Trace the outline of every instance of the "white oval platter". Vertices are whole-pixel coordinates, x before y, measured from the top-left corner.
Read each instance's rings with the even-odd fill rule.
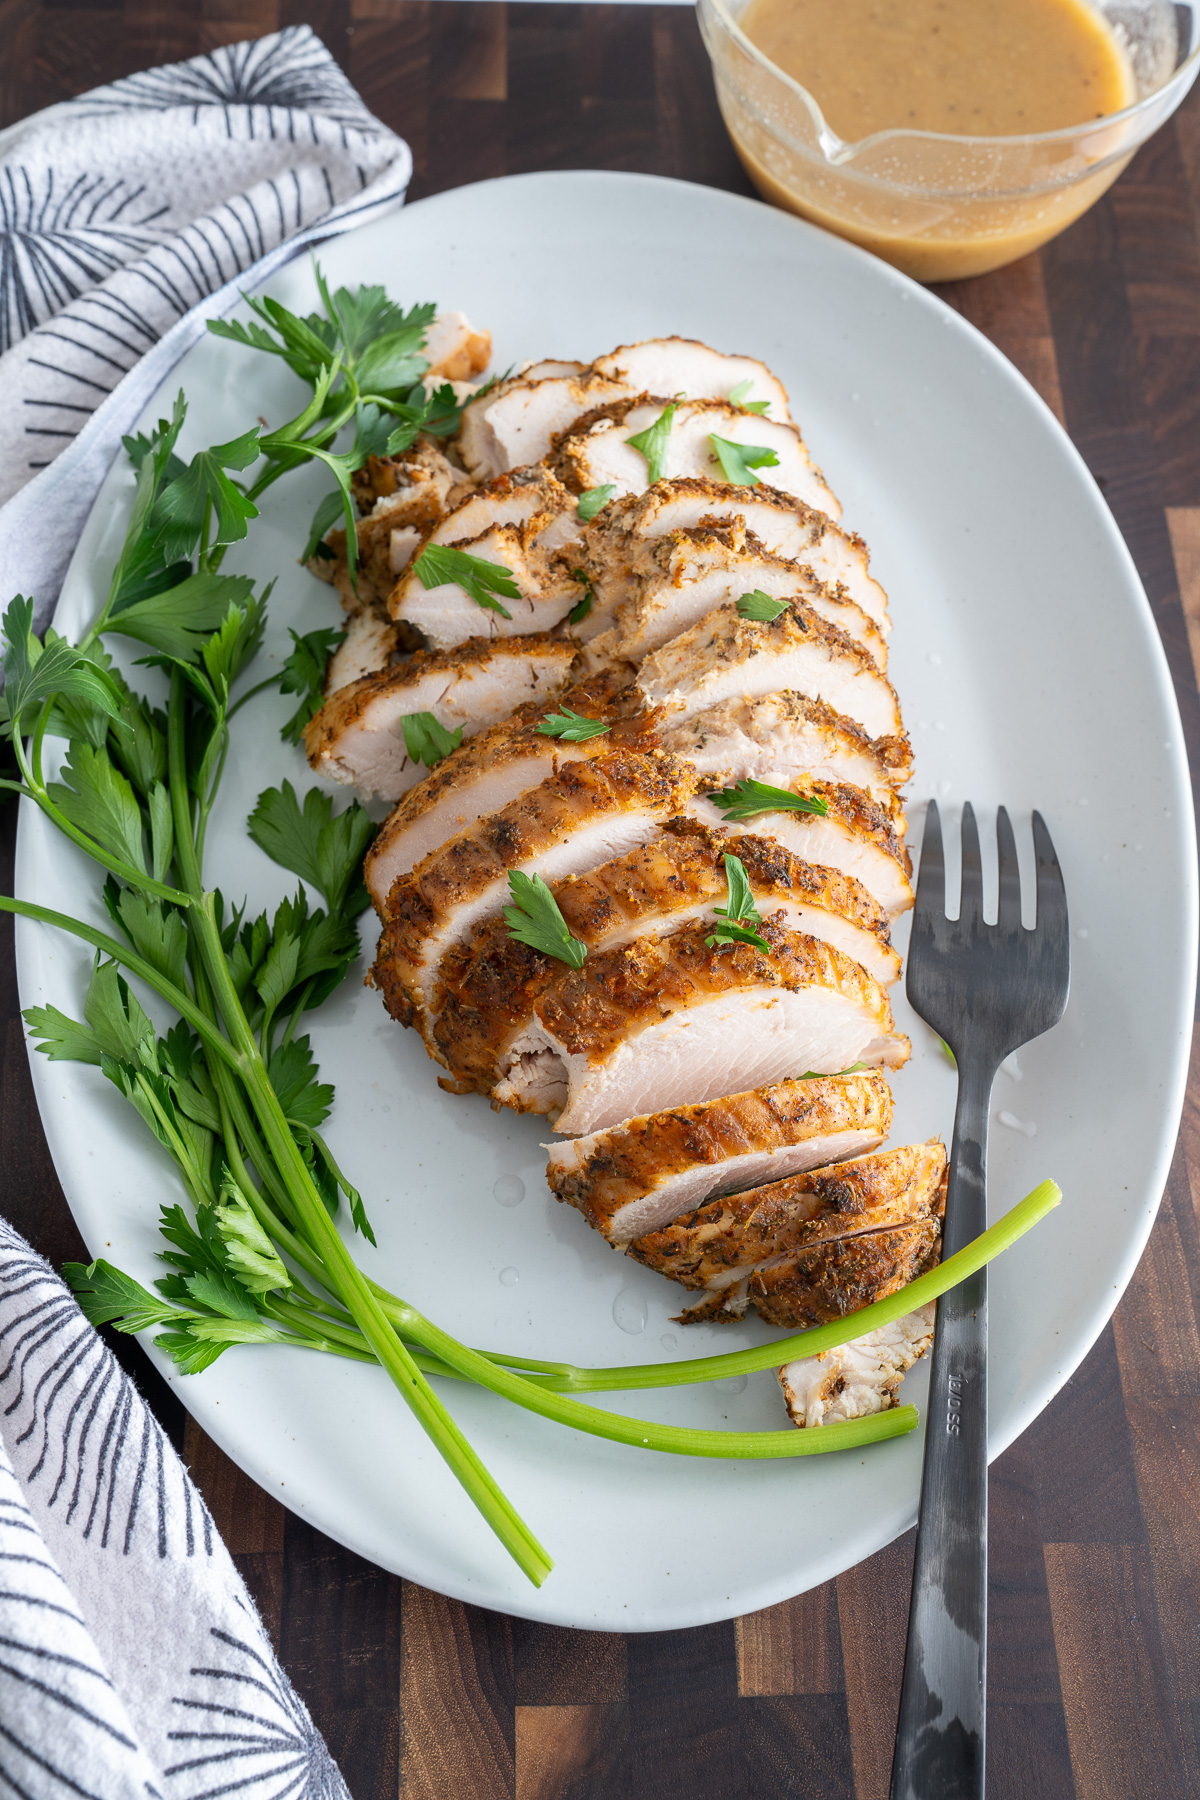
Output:
[[[595,356],[621,343],[674,332],[763,357],[783,378],[810,446],[868,543],[895,617],[892,672],[917,750],[911,841],[931,793],[951,815],[970,797],[989,826],[997,802],[1013,811],[1025,855],[1031,807],[1046,814],[1066,872],[1073,923],[1074,983],[1066,1019],[999,1077],[994,1097],[989,1206],[997,1216],[1048,1174],[1061,1182],[1065,1203],[992,1270],[991,1443],[997,1455],[1049,1401],[1101,1331],[1136,1264],[1158,1204],[1181,1110],[1195,970],[1195,847],[1181,731],[1164,655],[1132,561],[1087,470],[1051,414],[1002,356],[946,306],[865,253],[764,205],[700,187],[630,174],[556,173],[499,179],[429,199],[327,246],[321,261],[335,283],[382,282],[397,300],[460,308],[493,331],[496,367],[539,356]],[[758,1465],[669,1458],[570,1433],[455,1383],[445,1401],[558,1564],[537,1592],[506,1559],[380,1372],[299,1351],[235,1349],[201,1377],[180,1378],[151,1350],[199,1424],[272,1495],[373,1562],[464,1600],[556,1624],[628,1631],[692,1626],[763,1607],[823,1581],[901,1534],[916,1517],[922,1434],[858,1453]],[[329,1139],[368,1201],[380,1250],[355,1240],[362,1266],[471,1343],[589,1364],[640,1362],[764,1341],[763,1326],[677,1328],[679,1289],[616,1256],[544,1187],[543,1124],[440,1092],[419,1042],[387,1020],[376,997],[352,977],[312,1027],[322,1072],[338,1086]],[[158,1204],[178,1197],[172,1169],[98,1071],[32,1057],[39,1103],[60,1180],[87,1244],[147,1282],[154,1277]],[[243,821],[261,787],[309,773],[277,731],[291,704],[272,696],[243,714],[209,853],[210,878],[257,909],[279,898],[288,881],[246,838]],[[189,354],[152,413],[182,384],[190,400],[187,451],[294,412],[302,389],[281,364],[210,339]],[[287,652],[286,630],[330,622],[334,597],[295,562],[311,510],[327,484],[309,471],[279,485],[227,568],[277,580],[264,667]],[[681,1423],[758,1428],[783,1424],[774,1377],[758,1375],[740,1393],[707,1386],[600,1398],[600,1404]],[[57,626],[76,635],[98,606],[127,516],[132,477],[118,464],[88,521],[62,595]],[[896,1143],[951,1130],[955,1079],[940,1047],[898,994],[895,1010],[915,1043],[913,1063],[895,1077]],[[27,810],[20,838],[18,892],[101,920],[92,869]],[[18,948],[22,1001],[79,1009],[89,958],[73,941],[21,921]],[[301,312],[317,303],[308,259],[281,273],[269,290]],[[904,1394],[923,1403],[923,1369]]]

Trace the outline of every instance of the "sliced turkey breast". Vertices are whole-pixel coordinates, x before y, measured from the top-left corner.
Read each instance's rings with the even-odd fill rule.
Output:
[[[531,1021],[510,1046],[492,1098],[517,1110],[549,1113],[566,1136],[596,1131],[639,1113],[710,1099],[807,1071],[832,1074],[855,1064],[900,1066],[910,1054],[909,1040],[896,1031],[885,993],[859,966],[830,945],[765,921],[758,929],[770,948],[765,953],[748,944],[707,946],[711,922],[686,927],[664,938],[641,938],[626,947],[588,958],[580,971],[567,971],[535,1003]]]
[[[686,765],[660,755],[612,751],[588,761],[570,761],[537,787],[456,836],[395,883],[388,896],[374,975],[392,1015],[405,1023],[416,1023],[432,1006],[442,957],[473,935],[510,900],[508,873],[515,869],[554,882],[570,873],[588,870],[655,836],[665,820],[681,811],[694,789],[695,777]]]
[[[628,1255],[687,1287],[720,1291],[819,1244],[939,1218],[944,1208],[945,1148],[939,1141],[876,1152],[829,1168],[812,1169],[765,1185],[708,1201],[659,1230],[642,1235],[628,1245]]]
[[[716,925],[714,909],[728,898],[724,855],[737,855],[745,867],[758,910],[776,925],[836,946],[883,986],[898,979],[901,963],[891,944],[885,915],[859,884],[832,870],[812,867],[766,839],[706,830],[688,819],[670,820],[662,836],[597,868],[554,885],[552,892],[570,932],[594,954],[612,950],[654,931],[663,936],[700,920]],[[490,1093],[517,1036],[526,1028],[537,1000],[562,974],[562,964],[511,937],[503,920],[496,920],[442,961],[433,1035],[442,1059],[455,1075]]]
[[[568,359],[544,359],[527,362],[517,366],[512,379],[528,381],[540,380],[553,377],[576,376],[586,373],[589,367],[586,363]]]
[[[425,331],[423,353],[430,365],[425,380],[467,381],[486,370],[491,354],[491,333],[472,327],[465,314],[458,310],[438,314]]]
[[[594,667],[620,661],[636,663],[707,616],[715,608],[755,591],[775,600],[798,598],[865,648],[881,671],[887,669],[887,645],[877,626],[844,591],[816,581],[804,567],[768,553],[739,520],[724,526],[710,526],[672,533],[652,542],[638,557],[628,595],[616,608],[610,627],[589,640],[588,659]]]
[[[471,480],[449,462],[437,441],[422,436],[409,450],[394,458],[370,456],[366,464],[351,477],[355,501],[362,515],[356,526],[358,564],[356,582],[351,583],[346,556],[346,531],[340,526],[329,531],[319,553],[308,562],[308,569],[336,587],[348,614],[373,606],[384,607],[395,580],[425,533],[471,489]]]
[[[362,793],[393,801],[422,778],[423,766],[410,760],[403,736],[403,718],[428,711],[449,731],[461,726],[466,736],[508,715],[523,700],[554,695],[564,684],[575,652],[571,644],[545,635],[494,641],[476,638],[449,651],[417,652],[399,664],[351,683],[331,696],[306,728],[305,741],[310,764],[319,775],[356,786]]]
[[[741,618],[733,604],[723,605],[644,659],[637,680],[650,705],[659,705],[674,722],[736,696],[756,696],[790,690],[821,700],[860,724],[873,737],[902,734],[903,729],[897,695],[865,649],[818,615],[804,600],[793,600],[787,611],[768,623]]]
[[[797,427],[746,412],[719,400],[670,401],[642,395],[632,400],[616,400],[582,421],[559,440],[551,464],[559,478],[576,493],[611,483],[619,495],[641,493],[650,485],[647,458],[627,441],[658,423],[668,405],[674,406],[663,456],[663,478],[696,477],[719,479],[722,472],[711,438],[716,436],[735,445],[770,450],[778,459],[775,465],[761,464],[775,487],[837,518],[842,508],[809,456]]]
[[[912,906],[911,860],[895,829],[893,817],[864,791],[850,784],[818,781],[805,777],[791,784],[792,790],[826,805],[825,815],[800,811],[765,812],[737,822],[741,828],[775,840],[806,860],[854,876],[892,919]],[[712,827],[728,823],[726,811],[704,796],[697,796],[688,806],[689,815]]]
[[[708,1300],[684,1314],[680,1322],[718,1321],[742,1317],[748,1302],[766,1323],[793,1330],[847,1316],[905,1287],[939,1261],[941,1241],[940,1223],[934,1218],[916,1223],[822,1244],[755,1274],[748,1281],[711,1294]]]
[[[464,464],[474,478],[482,481],[515,468],[539,462],[549,454],[554,436],[568,430],[578,419],[601,406],[639,392],[623,382],[588,370],[536,378],[532,376],[500,382],[464,407],[457,444]]]
[[[769,468],[757,487],[737,486],[705,477],[685,477],[661,481],[642,493],[613,500],[585,530],[588,566],[603,604],[616,605],[625,595],[639,544],[674,532],[741,520],[768,551],[811,569],[816,578],[830,585],[840,585],[884,633],[889,629],[886,593],[868,571],[868,549],[861,538],[838,525],[826,514],[768,484]]]
[[[823,1424],[868,1416],[898,1405],[898,1390],[907,1372],[931,1348],[937,1305],[932,1301],[888,1325],[817,1356],[788,1363],[777,1372],[789,1416],[798,1428],[816,1428]]]
[[[455,550],[503,569],[517,585],[518,596],[497,595],[497,607],[483,606],[457,581],[449,580],[427,588],[419,572],[420,556],[414,559],[414,566],[400,577],[387,603],[392,617],[416,631],[434,649],[449,649],[481,634],[500,639],[553,629],[585,596],[585,590],[566,565],[539,542],[544,515],[536,515],[523,525],[494,525],[479,536],[450,546]]]
[[[508,718],[467,739],[403,796],[368,850],[364,872],[368,890],[380,910],[395,880],[471,823],[496,812],[555,773],[565,762],[603,755],[617,749],[648,751],[658,747],[653,716],[622,692],[623,677],[610,674],[563,690],[549,700],[523,704]],[[547,735],[537,729],[550,712],[568,707],[584,718],[611,720],[609,732],[579,743]]]
[[[869,1152],[883,1142],[891,1125],[892,1101],[886,1078],[878,1071],[796,1079],[665,1112],[638,1116],[606,1130],[549,1145],[547,1181],[558,1199],[576,1207],[612,1244],[620,1246],[645,1233],[657,1231],[717,1194],[734,1192]]]
[[[398,630],[396,625],[372,609],[355,613],[348,619],[344,639],[331,656],[327,666],[324,692],[327,697],[353,682],[387,668],[397,650]]]
[[[736,405],[767,401],[769,414],[774,420],[789,421],[790,415],[787,391],[765,364],[754,358],[719,352],[698,341],[674,336],[618,347],[612,354],[598,358],[592,367],[599,374],[622,383],[632,392],[685,396],[689,398],[729,399],[733,391],[740,390]]]
[[[538,464],[498,476],[464,497],[433,525],[424,541],[442,545],[463,545],[495,526],[527,526],[536,519],[542,523],[535,540],[542,548],[555,548],[582,530],[577,515],[577,497],[569,492],[544,465]],[[567,532],[552,529],[559,520],[565,521]]]
[[[751,698],[739,696],[698,712],[662,731],[662,746],[694,763],[699,772],[715,786],[729,786],[748,779],[787,788],[804,773],[825,781],[853,783],[868,792],[892,817],[898,833],[902,823],[895,790],[912,777],[912,749],[906,737],[894,736],[872,739],[859,725],[822,702],[787,690]]]

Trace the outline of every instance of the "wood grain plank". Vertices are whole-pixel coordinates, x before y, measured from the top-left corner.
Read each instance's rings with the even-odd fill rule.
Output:
[[[1171,1192],[1167,1192],[1150,1235],[1149,1243],[1115,1315],[1113,1324],[1127,1417],[1136,1430],[1136,1415],[1142,1400],[1151,1396],[1200,1397],[1200,1330],[1187,1257]],[[1188,1200],[1185,1172],[1179,1155],[1178,1188]]]
[[[511,1641],[508,1621],[407,1582],[403,1583],[403,1621],[400,1698],[402,1728],[399,1779],[406,1800],[513,1800],[516,1782]]]
[[[248,1476],[211,1440],[190,1415],[185,1426],[184,1458],[193,1480],[203,1495],[216,1528],[231,1553],[283,1552],[286,1514],[283,1506]]]
[[[997,1703],[992,1695],[989,1664],[987,1760],[987,1791],[1003,1800],[1075,1800],[1076,1793],[1063,1707],[1058,1703]]]
[[[777,1605],[737,1619],[738,1692],[744,1696],[829,1694],[842,1693],[844,1686],[835,1585],[830,1582]]]
[[[736,1639],[732,1622],[683,1631],[627,1635],[630,1754],[637,1800],[695,1800],[698,1795],[736,1794],[744,1790],[740,1742],[740,1704],[736,1696]]]
[[[938,286],[935,291],[995,344],[1016,366],[1062,423],[1064,416],[1055,345],[1040,256],[1030,255],[986,277]]]
[[[689,9],[663,6],[654,9],[653,58],[655,81],[654,111],[656,124],[655,173],[752,196],[755,191],[736,154],[722,120],[716,98],[710,63]]]
[[[1128,1427],[1113,1334],[1109,1325],[1059,1396],[1030,1426],[1022,1442],[1038,1474],[1038,1514],[1040,1534],[1045,1542],[1134,1542],[1142,1538],[1141,1514],[1132,1470]]]
[[[1079,1800],[1132,1800],[1132,1796],[1154,1795],[1156,1800],[1182,1800],[1185,1788],[1176,1724],[1163,1705],[1163,1670],[1148,1560],[1141,1545],[1046,1544],[1045,1557],[1075,1784]]]
[[[1143,147],[1111,194],[1120,257],[1134,332],[1142,336],[1183,339],[1200,335],[1200,254],[1197,249],[1194,218],[1188,197],[1179,143],[1173,121]]]
[[[901,1681],[916,1532],[910,1532],[872,1557],[837,1577],[836,1587],[853,1766],[855,1800],[887,1800]]]
[[[1166,516],[1176,573],[1195,675],[1200,681],[1200,507],[1167,507]]]
[[[614,1800],[631,1792],[631,1773],[628,1749],[628,1706],[618,1704],[517,1706],[515,1724],[516,1800]]]
[[[1035,1442],[1027,1432],[991,1468],[989,1486],[988,1709],[1007,1706],[1017,1713],[1024,1706],[1047,1706],[1058,1709],[1060,1733],[1064,1730],[1052,1623],[1042,1549],[1041,1498],[1047,1475],[1043,1444],[1048,1433]],[[1052,1407],[1065,1411],[1057,1399]]]
[[[453,14],[438,13],[450,23],[440,34],[444,42],[454,48],[444,68],[434,70],[434,93],[443,100],[504,102],[507,98],[508,60],[507,37],[507,9],[502,0],[466,0],[455,7]]]
[[[752,1796],[757,1800],[855,1800],[856,1792],[845,1698],[834,1694],[801,1695],[749,1698],[740,1702],[739,1717],[743,1766],[742,1785],[732,1792]],[[715,1798],[719,1790],[709,1789]]]
[[[515,1697],[518,1705],[585,1707],[622,1700],[627,1693],[627,1664],[626,1641],[622,1634],[571,1630],[515,1619],[512,1624]]]

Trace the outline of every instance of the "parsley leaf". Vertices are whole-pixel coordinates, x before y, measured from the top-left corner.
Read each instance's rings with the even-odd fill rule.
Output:
[[[651,426],[642,432],[627,439],[629,446],[642,454],[647,462],[649,481],[651,485],[664,478],[668,442],[674,415],[677,409],[676,404],[671,402]]]
[[[789,601],[773,599],[760,590],[754,590],[741,596],[736,603],[737,612],[742,618],[757,622],[771,622],[788,610]]]
[[[188,660],[194,658],[203,641],[222,628],[232,606],[240,608],[250,602],[253,584],[250,577],[204,573],[194,574],[168,590],[125,606],[110,623],[107,630],[135,639],[167,657]]]
[[[431,712],[426,711],[403,716],[401,722],[406,751],[412,761],[430,768],[460,746],[463,738],[463,729],[461,725],[453,732],[446,729]]]
[[[134,1333],[177,1318],[176,1308],[153,1294],[102,1258],[88,1265],[65,1263],[61,1273],[74,1293],[85,1316],[94,1327],[114,1322],[125,1332]]]
[[[514,904],[504,909],[504,916],[509,935],[516,940],[575,969],[581,968],[587,954],[586,946],[572,935],[550,890],[539,875],[529,876],[518,870],[509,870],[508,881]]]
[[[729,401],[743,410],[760,415],[766,414],[769,409],[770,401],[752,401],[747,398],[753,387],[753,380],[749,377],[732,388],[728,395]]]
[[[712,434],[709,438],[715,459],[719,462],[726,481],[736,485],[757,485],[761,479],[753,470],[765,466],[777,466],[779,459],[775,452],[769,448],[743,444]]]
[[[402,422],[392,430],[386,441],[385,454],[393,457],[404,453],[421,433],[441,438],[453,435],[461,421],[462,404],[457,400],[453,387],[448,383],[444,383],[429,394],[422,385],[413,386],[403,402],[392,402],[389,412]]]
[[[309,528],[309,534],[299,560],[306,564],[316,557],[326,560],[335,560],[335,552],[325,541],[326,535],[345,515],[343,496],[338,489],[325,496],[316,509]]]
[[[616,493],[616,484],[606,483],[584,491],[579,497],[577,508],[577,515],[582,522],[590,522],[606,506]]]
[[[169,564],[192,554],[200,543],[211,503],[216,516],[210,545],[233,543],[247,536],[248,521],[258,516],[258,508],[225,472],[229,469],[243,470],[259,459],[259,433],[256,426],[235,440],[198,452],[184,470],[165,486],[154,508],[152,519],[164,558]]]
[[[129,780],[114,767],[106,750],[77,741],[71,745],[62,773],[62,781],[47,783],[48,794],[68,820],[108,852],[134,870],[146,873],[142,812]]]
[[[513,616],[495,596],[520,599],[520,592],[512,573],[505,565],[474,556],[455,547],[429,544],[411,566],[427,590],[451,583],[458,584],[480,608],[497,611],[507,620]]]
[[[281,789],[269,789],[261,793],[248,822],[249,835],[270,858],[303,878],[323,895],[331,914],[356,917],[369,903],[361,878],[362,859],[377,829],[362,806],[356,802],[334,816],[331,798],[314,787],[306,792],[302,809],[290,782],[285,780]]]
[[[733,787],[710,794],[708,798],[723,811],[727,822],[733,822],[750,818],[762,813],[774,811],[794,811],[826,816],[828,811],[827,803],[823,798],[807,796],[788,790],[748,779],[739,782]]]
[[[538,733],[571,742],[584,742],[609,732],[612,727],[603,721],[592,719],[578,713],[564,704],[559,712],[551,712],[536,727]]]
[[[305,727],[321,708],[324,699],[323,690],[328,660],[344,639],[346,633],[330,628],[320,628],[301,636],[289,628],[294,648],[284,664],[278,680],[281,693],[301,695],[301,704],[281,729],[281,737],[286,743],[299,744],[303,737]]]
[[[4,641],[3,667],[5,684],[1,724],[6,737],[19,727],[22,714],[50,699],[79,701],[115,719],[121,718],[122,708],[118,687],[104,669],[56,636],[43,647],[32,630],[33,600],[18,595],[7,607],[0,625]]]
[[[709,948],[724,944],[747,943],[769,953],[770,946],[760,934],[742,925],[740,921],[749,921],[751,925],[761,924],[762,920],[753,898],[746,869],[738,857],[726,853],[724,860],[727,883],[727,905],[714,908],[720,922],[704,941]]]
[[[570,611],[567,616],[569,623],[579,623],[590,614],[595,598],[594,588],[591,579],[586,570],[580,567],[571,571],[571,578],[581,584],[585,590],[582,598]]]

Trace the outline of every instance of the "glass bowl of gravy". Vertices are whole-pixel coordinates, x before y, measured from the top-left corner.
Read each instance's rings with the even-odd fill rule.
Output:
[[[1200,4],[1171,4],[1169,0],[696,0],[701,27],[713,66],[719,105],[738,154],[763,198],[856,242],[922,282],[953,280],[983,273],[1023,256],[1062,231],[1105,192],[1140,146],[1178,107],[1194,81],[1200,61]]]

